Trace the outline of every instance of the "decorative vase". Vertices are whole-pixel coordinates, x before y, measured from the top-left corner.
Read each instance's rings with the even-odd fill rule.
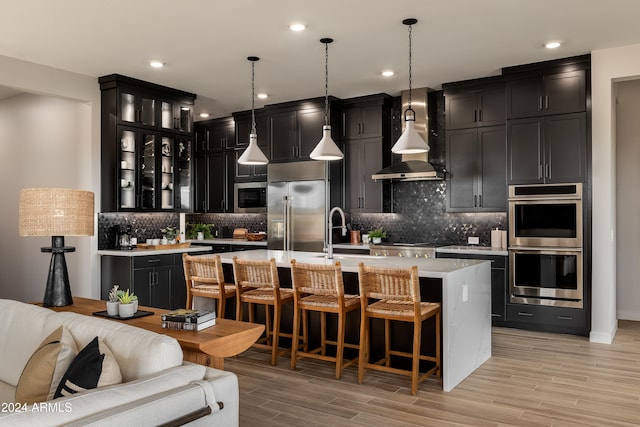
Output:
[[[376,244],[380,244],[382,242],[382,238],[380,237],[373,237],[372,240],[373,243]]]
[[[133,303],[125,304],[120,303],[122,304],[119,304],[119,316],[122,318],[128,318],[133,316],[135,312],[135,307]]]
[[[113,301],[108,301],[106,302],[107,314],[111,316],[115,316],[119,314],[119,303],[118,301],[112,302]]]
[[[197,240],[204,240],[204,233],[202,232],[197,232]]]

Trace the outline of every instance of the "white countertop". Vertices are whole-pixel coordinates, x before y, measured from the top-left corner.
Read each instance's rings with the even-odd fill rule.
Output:
[[[466,259],[450,259],[442,258],[422,259],[363,255],[335,254],[333,260],[327,259],[323,253],[295,251],[267,250],[258,249],[256,250],[231,252],[218,254],[223,263],[232,263],[233,255],[243,259],[254,260],[263,260],[274,258],[278,267],[290,268],[290,260],[295,258],[298,262],[329,265],[336,261],[340,261],[343,272],[358,273],[358,263],[363,262],[367,265],[388,268],[408,268],[417,264],[420,277],[444,278],[451,273],[489,261]]]
[[[463,246],[453,245],[451,246],[437,247],[435,252],[446,253],[451,253],[487,255],[508,256],[508,250],[505,248],[498,248],[482,246]]]
[[[222,238],[217,238],[215,239],[193,240],[186,240],[186,242],[190,242],[193,244],[220,244],[243,245],[253,245],[259,247],[267,247],[267,240],[265,239],[261,241],[251,241],[244,239]]]
[[[192,246],[187,248],[163,249],[155,250],[157,249],[138,249],[138,248],[131,250],[97,250],[98,255],[120,256],[125,257],[146,256],[181,253],[200,252],[213,250],[211,246]]]
[[[333,246],[334,249],[338,248],[340,249],[361,250],[369,250],[370,248],[369,244],[365,244],[359,243],[361,244],[340,243],[334,243]]]

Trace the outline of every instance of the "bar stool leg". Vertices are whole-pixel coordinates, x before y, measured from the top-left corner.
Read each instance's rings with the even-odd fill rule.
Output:
[[[440,334],[441,328],[441,311],[438,311],[436,315],[436,362],[438,367],[437,372],[437,378],[441,378],[441,332]]]
[[[220,297],[218,300],[218,312],[217,316],[221,318],[225,318],[225,298],[223,294],[221,293],[225,291],[222,288]]]
[[[413,350],[412,362],[411,383],[411,392],[413,396],[417,393],[419,374],[420,351],[421,335],[421,320],[418,318],[414,323]]]
[[[270,306],[265,304],[264,306],[265,312],[265,326],[266,338],[266,342],[268,345],[272,345],[273,337],[273,332],[274,330],[272,325],[271,324]]]
[[[321,353],[323,356],[326,355],[326,314],[325,312],[321,312],[321,343]]]
[[[360,339],[358,369],[358,383],[361,384],[363,383],[364,374],[365,370],[365,366],[369,361],[369,319],[363,316],[361,320],[360,335]]]
[[[293,329],[292,333],[293,335],[291,345],[291,352],[290,369],[295,370],[297,358],[297,354],[299,338],[300,320],[300,310],[295,303],[294,310]]]
[[[338,323],[336,357],[336,380],[341,378],[343,362],[344,347],[345,325],[345,314],[339,311],[338,316]]]
[[[271,363],[273,366],[277,365],[279,337],[280,329],[280,324],[281,306],[277,301],[273,308],[273,331],[271,343],[272,347],[272,358]],[[267,316],[269,311],[268,309],[269,305],[265,306],[267,314]]]
[[[303,326],[303,349],[304,353],[309,351],[308,346],[308,315],[309,315],[307,310],[303,309],[301,311]]]
[[[391,349],[390,348],[390,321],[389,319],[385,319],[385,326],[384,324],[385,330],[385,364],[388,368],[390,365],[390,358],[391,360],[390,353]]]

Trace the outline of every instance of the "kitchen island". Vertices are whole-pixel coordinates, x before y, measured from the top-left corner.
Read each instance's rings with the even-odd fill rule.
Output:
[[[441,292],[437,292],[442,306],[442,368],[443,390],[450,391],[482,364],[491,357],[491,289],[490,262],[481,260],[461,259],[415,259],[392,257],[340,254],[329,260],[321,253],[271,250],[250,250],[252,251],[232,252],[219,254],[223,263],[231,265],[233,256],[243,259],[262,260],[274,258],[279,269],[289,269],[291,259],[295,259],[299,262],[319,264],[330,264],[336,261],[340,261],[345,278],[346,293],[354,292],[353,286],[349,287],[348,283],[353,283],[353,275],[357,283],[358,263],[363,262],[368,265],[389,268],[406,268],[417,264],[421,285],[421,292],[424,300],[428,290],[440,283]]]

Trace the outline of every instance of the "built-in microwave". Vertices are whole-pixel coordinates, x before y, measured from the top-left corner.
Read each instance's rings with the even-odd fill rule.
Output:
[[[249,182],[245,183],[234,183],[234,212],[239,213],[266,213],[267,201],[267,187],[265,182]]]
[[[573,183],[571,184],[516,185],[509,186],[509,246],[523,247],[582,248],[583,225],[582,198],[582,183]]]

